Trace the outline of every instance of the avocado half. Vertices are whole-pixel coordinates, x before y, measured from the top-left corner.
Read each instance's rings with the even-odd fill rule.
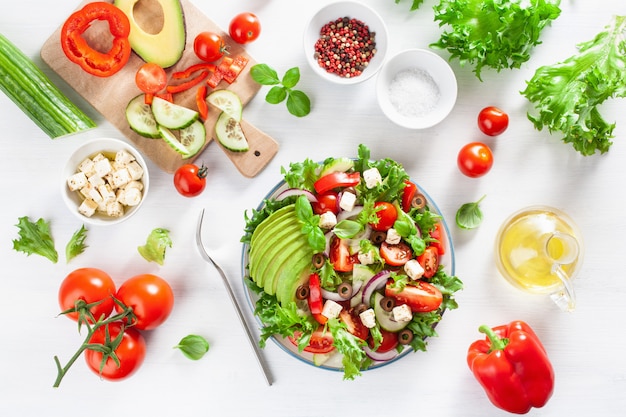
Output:
[[[155,20],[159,15],[148,9],[138,6],[139,0],[115,0],[114,4],[128,17],[131,28],[129,36],[130,45],[134,52],[146,62],[153,62],[164,68],[168,68],[174,65],[181,59],[186,44],[186,29],[183,9],[179,0],[156,0],[162,10],[163,24],[159,33],[151,33],[143,29],[140,25],[137,18],[144,24]]]

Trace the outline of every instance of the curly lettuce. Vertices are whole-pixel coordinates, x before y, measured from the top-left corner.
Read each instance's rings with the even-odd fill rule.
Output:
[[[538,115],[527,115],[539,131],[545,126],[550,132],[562,132],[564,143],[569,143],[582,155],[589,156],[597,152],[606,153],[612,144],[613,130],[615,125],[605,121],[597,108],[608,98],[626,97],[626,16],[614,16],[609,25],[593,39],[578,45],[578,53],[559,63],[538,68],[522,93],[533,104]]]
[[[474,72],[478,79],[482,81],[481,74],[483,67],[489,67],[499,72],[503,69],[520,68],[521,65],[529,60],[532,49],[540,43],[539,38],[542,30],[560,15],[559,0],[441,0],[439,4],[434,6],[435,18],[440,27],[446,26],[450,29],[443,32],[438,41],[430,45],[431,48],[447,50],[451,55],[450,59],[458,59],[461,65],[468,63],[474,66]]]

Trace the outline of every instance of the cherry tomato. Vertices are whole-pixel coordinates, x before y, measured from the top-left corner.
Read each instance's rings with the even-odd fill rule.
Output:
[[[81,268],[75,270],[68,274],[61,284],[58,294],[58,299],[62,312],[76,307],[76,302],[81,300],[88,304],[99,302],[100,303],[88,309],[96,321],[103,316],[107,318],[112,311],[114,306],[114,302],[112,297],[116,292],[115,284],[110,276],[105,272],[99,269],[93,268]],[[72,312],[64,315],[74,320],[78,320],[78,312]],[[88,319],[89,323],[94,320]]]
[[[202,60],[208,62],[214,62],[220,59],[226,53],[228,53],[228,48],[225,44],[221,36],[213,32],[200,32],[194,40],[194,51],[197,57]]]
[[[417,257],[417,261],[418,261],[424,270],[423,277],[426,278],[432,278],[438,270],[439,264],[439,258],[438,249],[433,246],[428,246],[422,254]]]
[[[390,244],[386,242],[383,242],[380,247],[380,254],[387,264],[393,266],[399,266],[403,265],[411,259],[412,259],[413,255],[412,251],[409,245],[401,241],[397,244]]]
[[[232,19],[229,25],[229,34],[234,41],[240,44],[245,44],[256,40],[260,34],[261,26],[258,18],[254,13],[245,12],[237,15]]]
[[[339,315],[340,320],[346,325],[348,332],[362,340],[366,340],[369,335],[369,329],[364,325],[359,317],[355,314],[353,309],[348,310],[343,308]]]
[[[182,195],[186,197],[193,197],[197,196],[203,192],[206,186],[206,178],[208,170],[203,164],[200,168],[194,164],[185,164],[176,169],[173,179],[174,185],[177,191]]]
[[[382,337],[382,341],[378,347],[375,351],[380,353],[384,353],[396,348],[398,344],[398,334],[395,332],[391,332],[381,328],[380,330]],[[372,338],[368,338],[368,343],[371,348],[374,348],[374,342]]]
[[[355,263],[358,263],[358,253],[351,256],[348,246],[348,241],[337,237],[338,236],[333,236],[330,243],[329,260],[333,265],[333,267],[336,271],[345,272],[352,271]]]
[[[377,224],[369,223],[373,230],[380,231],[386,231],[390,229],[394,224],[397,218],[398,214],[396,209],[394,205],[388,202],[376,202],[374,206],[376,210],[376,214],[379,220]]]
[[[123,331],[122,339],[118,346],[113,350],[119,361],[119,367],[116,363],[109,355],[104,365],[102,367],[103,353],[98,351],[87,349],[84,355],[88,366],[93,372],[99,375],[104,379],[113,381],[123,379],[128,377],[138,370],[144,360],[146,352],[146,342],[140,331],[132,327],[124,327],[121,322],[112,322],[95,330],[89,341],[90,344],[95,344],[106,345],[115,340],[118,335]],[[106,328],[108,328],[109,337],[108,342],[106,336]]]
[[[167,84],[167,76],[164,69],[155,63],[147,62],[140,67],[136,73],[135,77],[135,81],[138,88],[145,93],[152,94],[157,93],[165,88]]]
[[[493,155],[489,147],[483,143],[477,142],[472,142],[463,146],[459,152],[457,159],[457,163],[458,167],[463,174],[469,177],[476,178],[485,175],[491,168],[493,164]]]
[[[399,304],[407,304],[413,312],[427,312],[436,310],[441,305],[443,298],[442,294],[434,285],[421,281],[415,281],[415,284],[406,285],[400,290],[397,288],[393,287],[393,280],[390,280],[385,287],[385,295],[396,299]]]
[[[334,348],[333,344],[334,340],[330,331],[323,326],[321,324],[312,334],[308,345],[304,349],[304,351],[312,353],[327,353],[331,352]],[[294,336],[288,338],[292,343],[297,346],[298,344],[298,340],[302,334],[299,332],[294,332]]]
[[[502,134],[507,129],[509,121],[508,115],[499,108],[492,106],[488,106],[481,110],[478,116],[478,126],[481,131],[487,135],[492,136],[496,136]]]
[[[329,211],[335,214],[339,213],[339,200],[338,193],[332,191],[328,191],[317,195],[316,197],[318,201],[313,203],[312,202],[312,206],[314,213],[320,215],[324,213]]]
[[[142,330],[150,330],[155,328],[162,324],[168,317],[173,309],[174,299],[173,291],[167,282],[163,279],[155,275],[149,274],[141,274],[128,279],[120,286],[115,297],[124,304],[132,308],[136,318],[133,327]],[[122,310],[116,303],[115,307],[118,312]]]

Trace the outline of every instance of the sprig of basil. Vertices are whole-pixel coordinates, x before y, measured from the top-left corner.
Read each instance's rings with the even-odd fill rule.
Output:
[[[269,91],[265,98],[268,103],[273,104],[278,104],[282,102],[286,99],[286,105],[289,113],[297,117],[304,117],[310,113],[311,105],[309,97],[303,92],[294,88],[300,80],[300,72],[298,67],[293,67],[286,72],[281,80],[275,70],[266,64],[257,64],[251,67],[250,73],[253,80],[262,85],[273,86]]]

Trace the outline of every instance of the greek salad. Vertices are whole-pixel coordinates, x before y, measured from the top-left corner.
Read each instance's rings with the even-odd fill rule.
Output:
[[[445,310],[458,308],[453,294],[462,288],[462,281],[442,261],[453,262],[443,220],[399,163],[391,159],[371,160],[369,148],[360,144],[357,158],[330,158],[320,163],[308,159],[282,168],[285,184],[245,216],[244,253],[244,279],[254,297],[254,313],[263,324],[260,345],[264,347],[268,338],[275,337],[285,341],[315,365],[320,366],[338,360],[345,379],[353,379],[363,371],[395,359],[408,351],[425,351],[428,337],[436,336],[435,328]]]

